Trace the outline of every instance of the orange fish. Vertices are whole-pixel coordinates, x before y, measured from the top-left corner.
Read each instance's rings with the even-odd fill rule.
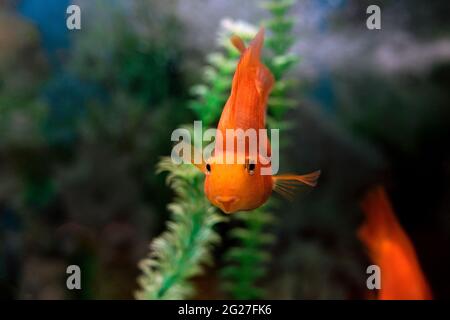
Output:
[[[366,217],[366,223],[358,230],[358,235],[361,240],[368,249],[371,260],[380,267],[381,277],[381,288],[378,295],[378,300],[423,300],[432,298],[430,290],[424,275],[419,264],[414,248],[410,240],[396,218],[385,191],[383,187],[376,187],[363,199],[362,208]]]
[[[210,202],[226,213],[230,213],[255,209],[265,203],[274,190],[287,197],[291,196],[295,187],[300,183],[315,187],[320,171],[304,175],[295,175],[291,174],[276,176],[269,174],[262,174],[262,169],[271,169],[271,161],[260,161],[269,159],[271,152],[271,147],[265,130],[265,135],[257,137],[259,147],[260,139],[264,138],[262,150],[258,147],[257,156],[252,158],[247,144],[244,151],[236,148],[229,150],[218,146],[217,139],[213,154],[210,158],[197,166],[206,176],[204,186],[205,193]],[[223,136],[226,144],[226,133],[227,129],[256,129],[265,129],[265,123],[266,107],[269,94],[274,84],[274,78],[270,71],[261,61],[260,57],[264,39],[264,30],[260,29],[248,48],[239,37],[233,36],[230,41],[242,53],[232,82],[231,93],[225,105],[217,128]],[[229,156],[233,158],[243,157],[244,161],[238,162],[218,161],[219,157],[223,159]]]

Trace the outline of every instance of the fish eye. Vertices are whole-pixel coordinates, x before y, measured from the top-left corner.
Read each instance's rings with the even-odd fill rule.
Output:
[[[245,166],[249,174],[252,175],[254,174],[256,168],[256,164],[254,163],[247,163]]]
[[[210,164],[206,164],[207,175],[208,174],[211,172],[211,168]]]

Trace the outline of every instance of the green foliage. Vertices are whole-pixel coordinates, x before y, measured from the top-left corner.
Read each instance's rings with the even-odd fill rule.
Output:
[[[201,274],[203,265],[211,262],[211,247],[218,242],[220,238],[214,230],[214,226],[223,219],[208,202],[202,191],[203,178],[195,167],[190,165],[174,165],[170,158],[164,158],[159,164],[159,171],[169,171],[167,181],[176,193],[176,199],[169,205],[169,209],[172,213],[172,219],[167,224],[167,231],[153,241],[151,245],[151,251],[149,257],[141,262],[140,266],[143,272],[138,281],[142,289],[136,295],[138,299],[180,299],[191,297],[195,291],[193,287],[188,280],[192,277]]]
[[[146,16],[148,2],[144,0],[131,0],[129,16],[125,15],[120,7],[112,5],[105,9],[100,0],[87,4],[90,8],[87,12],[85,22],[90,32],[85,34],[73,34],[76,40],[69,66],[84,78],[98,82],[107,88],[120,88],[131,95],[140,102],[154,107],[168,100],[184,98],[178,90],[183,84],[180,78],[179,64],[183,61],[178,45],[179,26],[175,19],[170,11],[158,19]],[[152,4],[154,10],[162,10],[163,4]],[[102,50],[98,50],[97,44],[100,38],[102,42]],[[94,17],[90,16],[91,12],[99,13]],[[131,18],[134,23],[129,23]]]
[[[42,125],[46,116],[46,105],[40,101],[30,101],[26,99],[21,99],[7,95],[0,95],[0,129],[2,134],[0,136],[0,151],[5,151],[6,148],[15,149],[36,148],[44,144],[42,133],[40,132],[40,128]]]
[[[257,286],[257,282],[266,275],[266,264],[270,258],[265,248],[273,242],[273,236],[267,232],[267,226],[274,222],[274,218],[269,209],[270,203],[248,213],[235,214],[233,217],[240,222],[240,226],[233,228],[230,232],[230,237],[239,244],[229,249],[225,256],[225,260],[227,264],[222,273],[226,281],[224,288],[233,298],[240,299],[256,299],[264,296],[264,291]]]
[[[268,105],[268,126],[275,128],[284,128],[288,125],[284,119],[286,112],[297,105],[293,100],[288,97],[289,92],[296,84],[295,80],[283,78],[286,74],[293,66],[299,62],[299,57],[288,51],[294,42],[295,38],[292,31],[294,24],[294,18],[288,15],[290,8],[295,4],[295,0],[271,0],[262,4],[271,14],[270,18],[264,22],[269,32],[266,43],[266,47],[271,51],[270,57],[267,61],[267,65],[273,74],[276,80],[275,86],[269,98]]]

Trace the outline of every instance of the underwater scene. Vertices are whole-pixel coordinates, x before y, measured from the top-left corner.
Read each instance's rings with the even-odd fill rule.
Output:
[[[386,0],[0,0],[0,300],[429,300],[450,299],[450,26],[448,1]]]

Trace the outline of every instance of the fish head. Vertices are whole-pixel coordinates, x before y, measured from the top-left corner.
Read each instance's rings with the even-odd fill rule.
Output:
[[[239,211],[246,211],[254,209],[266,202],[272,191],[272,182],[271,175],[263,175],[261,170],[263,166],[260,162],[251,160],[247,158],[243,161],[217,161],[218,157],[211,157],[205,164],[205,171],[206,175],[204,187],[205,194],[211,203],[226,213],[233,213]]]

